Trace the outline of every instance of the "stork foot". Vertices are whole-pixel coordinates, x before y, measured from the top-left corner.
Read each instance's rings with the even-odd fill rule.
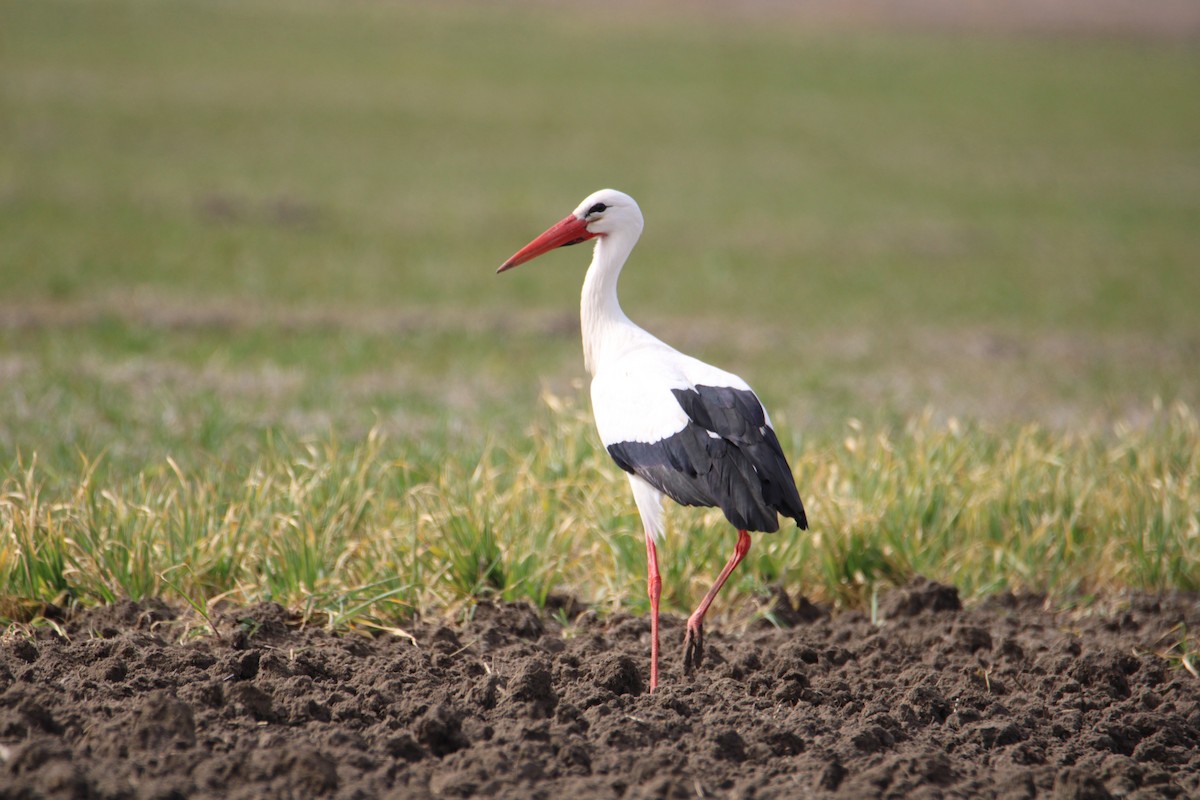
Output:
[[[703,625],[702,621],[694,623],[689,620],[686,630],[684,645],[684,674],[690,674],[694,668],[699,668],[703,660]]]

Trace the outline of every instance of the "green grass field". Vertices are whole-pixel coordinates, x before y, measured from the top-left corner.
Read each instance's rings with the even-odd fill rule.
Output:
[[[771,585],[848,605],[867,603],[875,588],[920,572],[977,596],[1011,586],[1073,600],[1116,589],[1200,589],[1200,104],[1200,50],[1190,41],[817,30],[797,19],[618,9],[605,16],[562,7],[311,2],[0,2],[0,591],[2,616],[27,617],[31,601],[94,603],[120,597],[276,599],[342,624],[390,624],[411,611],[457,610],[487,593],[544,600],[549,591],[571,592],[604,606],[644,607],[644,551],[632,500],[591,430],[575,314],[587,250],[571,248],[499,277],[494,267],[594,189],[613,185],[640,200],[648,226],[621,284],[628,313],[681,348],[740,373],[760,390],[792,458],[814,530],[761,537],[721,609],[745,609]],[[665,605],[689,608],[735,541],[718,514],[675,510],[664,565]]]

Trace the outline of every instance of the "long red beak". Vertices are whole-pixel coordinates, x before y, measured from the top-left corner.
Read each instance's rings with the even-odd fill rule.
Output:
[[[526,262],[555,248],[580,243],[596,236],[587,230],[587,222],[572,214],[555,224],[520,250],[499,267],[497,274]]]

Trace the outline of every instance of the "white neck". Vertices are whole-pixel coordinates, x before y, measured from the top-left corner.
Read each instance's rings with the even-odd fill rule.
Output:
[[[585,366],[589,373],[594,376],[604,356],[604,343],[626,338],[620,334],[642,332],[622,311],[617,294],[617,285],[621,270],[640,234],[640,229],[627,232],[619,231],[597,237],[592,261],[584,280],[581,298],[581,326]]]

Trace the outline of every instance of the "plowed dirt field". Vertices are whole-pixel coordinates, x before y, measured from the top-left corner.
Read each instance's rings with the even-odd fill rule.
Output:
[[[1007,798],[1200,797],[1200,682],[1181,664],[1179,642],[1200,627],[1200,599],[1189,595],[1113,598],[1086,614],[1049,611],[1037,598],[1000,597],[964,611],[954,589],[920,581],[884,596],[878,625],[860,613],[836,613],[779,596],[774,615],[786,628],[760,622],[739,633],[722,632],[719,619],[709,625],[707,659],[700,673],[686,678],[679,668],[682,619],[664,619],[664,683],[654,695],[647,694],[648,623],[620,613],[604,619],[570,601],[549,616],[522,604],[482,604],[465,624],[418,622],[408,629],[415,637],[340,635],[305,625],[275,604],[225,609],[214,620],[221,635],[185,636],[184,612],[160,604],[127,602],[82,613],[59,623],[66,637],[47,629],[11,632],[0,644],[0,798],[423,797],[602,798],[982,797]]]

